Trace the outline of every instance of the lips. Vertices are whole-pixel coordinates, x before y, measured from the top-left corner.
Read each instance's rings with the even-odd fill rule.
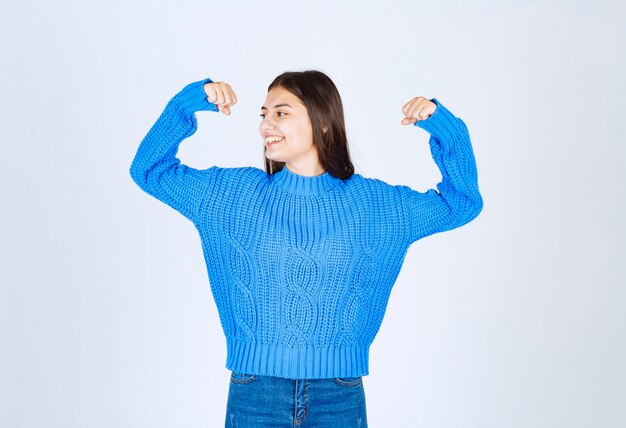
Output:
[[[284,137],[280,136],[267,136],[265,139],[265,145],[266,147],[270,147],[275,145],[283,141],[284,141]]]

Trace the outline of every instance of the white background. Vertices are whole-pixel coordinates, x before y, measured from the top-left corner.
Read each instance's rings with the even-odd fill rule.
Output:
[[[214,2],[202,1],[37,1],[0,5],[1,111],[0,210],[0,427],[223,427],[229,373],[225,368],[225,342],[209,287],[199,237],[191,222],[143,192],[133,182],[128,171],[138,145],[170,98],[188,83],[208,77],[230,83],[240,99],[230,117],[210,112],[198,112],[199,131],[180,146],[179,158],[190,166],[263,166],[263,148],[257,129],[268,83],[282,71],[314,68],[326,72],[336,83],[343,98],[353,163],[360,174],[425,191],[441,179],[428,149],[428,134],[419,128],[400,126],[402,105],[415,96],[434,97],[467,123],[474,147],[485,208],[478,218],[464,227],[419,241],[410,248],[370,356],[370,375],[364,378],[370,427],[569,427],[626,427],[626,224],[625,9],[623,1],[481,2],[471,6],[462,1],[313,2],[265,1]]]

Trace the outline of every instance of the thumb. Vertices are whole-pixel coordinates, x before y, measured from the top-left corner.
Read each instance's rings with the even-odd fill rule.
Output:
[[[408,125],[414,123],[415,123],[416,120],[414,119],[405,117],[405,118],[402,119],[401,124],[404,125]]]
[[[230,115],[230,108],[228,106],[224,106],[218,105],[218,107],[219,111],[227,115]]]

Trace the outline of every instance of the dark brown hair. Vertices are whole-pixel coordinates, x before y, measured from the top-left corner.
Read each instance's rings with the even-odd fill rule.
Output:
[[[268,92],[275,87],[282,87],[300,99],[306,108],[312,128],[313,143],[317,150],[320,162],[326,171],[331,175],[344,180],[354,174],[354,167],[351,161],[348,144],[342,103],[340,95],[335,85],[327,75],[317,70],[308,70],[300,72],[285,72],[275,78],[268,88]],[[284,162],[274,161],[265,157],[265,169],[269,175],[284,169]]]

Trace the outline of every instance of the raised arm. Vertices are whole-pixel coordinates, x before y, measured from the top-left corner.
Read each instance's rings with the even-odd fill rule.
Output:
[[[176,156],[179,145],[183,140],[194,134],[197,128],[197,121],[194,113],[201,110],[218,111],[218,106],[208,101],[204,85],[213,81],[209,78],[187,85],[169,101],[161,115],[141,142],[130,168],[131,177],[141,189],[180,212],[191,221],[195,221],[195,217],[201,202],[210,188],[219,168],[214,166],[204,170],[198,170],[181,163]]]
[[[430,135],[429,142],[432,156],[438,166],[442,176],[442,181],[436,185],[437,189],[431,189],[424,193],[416,191],[407,186],[399,186],[408,215],[410,226],[409,238],[411,243],[428,235],[453,229],[469,222],[477,216],[482,209],[483,202],[478,188],[476,164],[467,127],[463,121],[456,117],[434,97],[429,103],[434,103],[435,111],[426,118],[422,110],[422,116],[412,115],[413,119],[403,119],[403,124],[411,123],[427,131]]]

